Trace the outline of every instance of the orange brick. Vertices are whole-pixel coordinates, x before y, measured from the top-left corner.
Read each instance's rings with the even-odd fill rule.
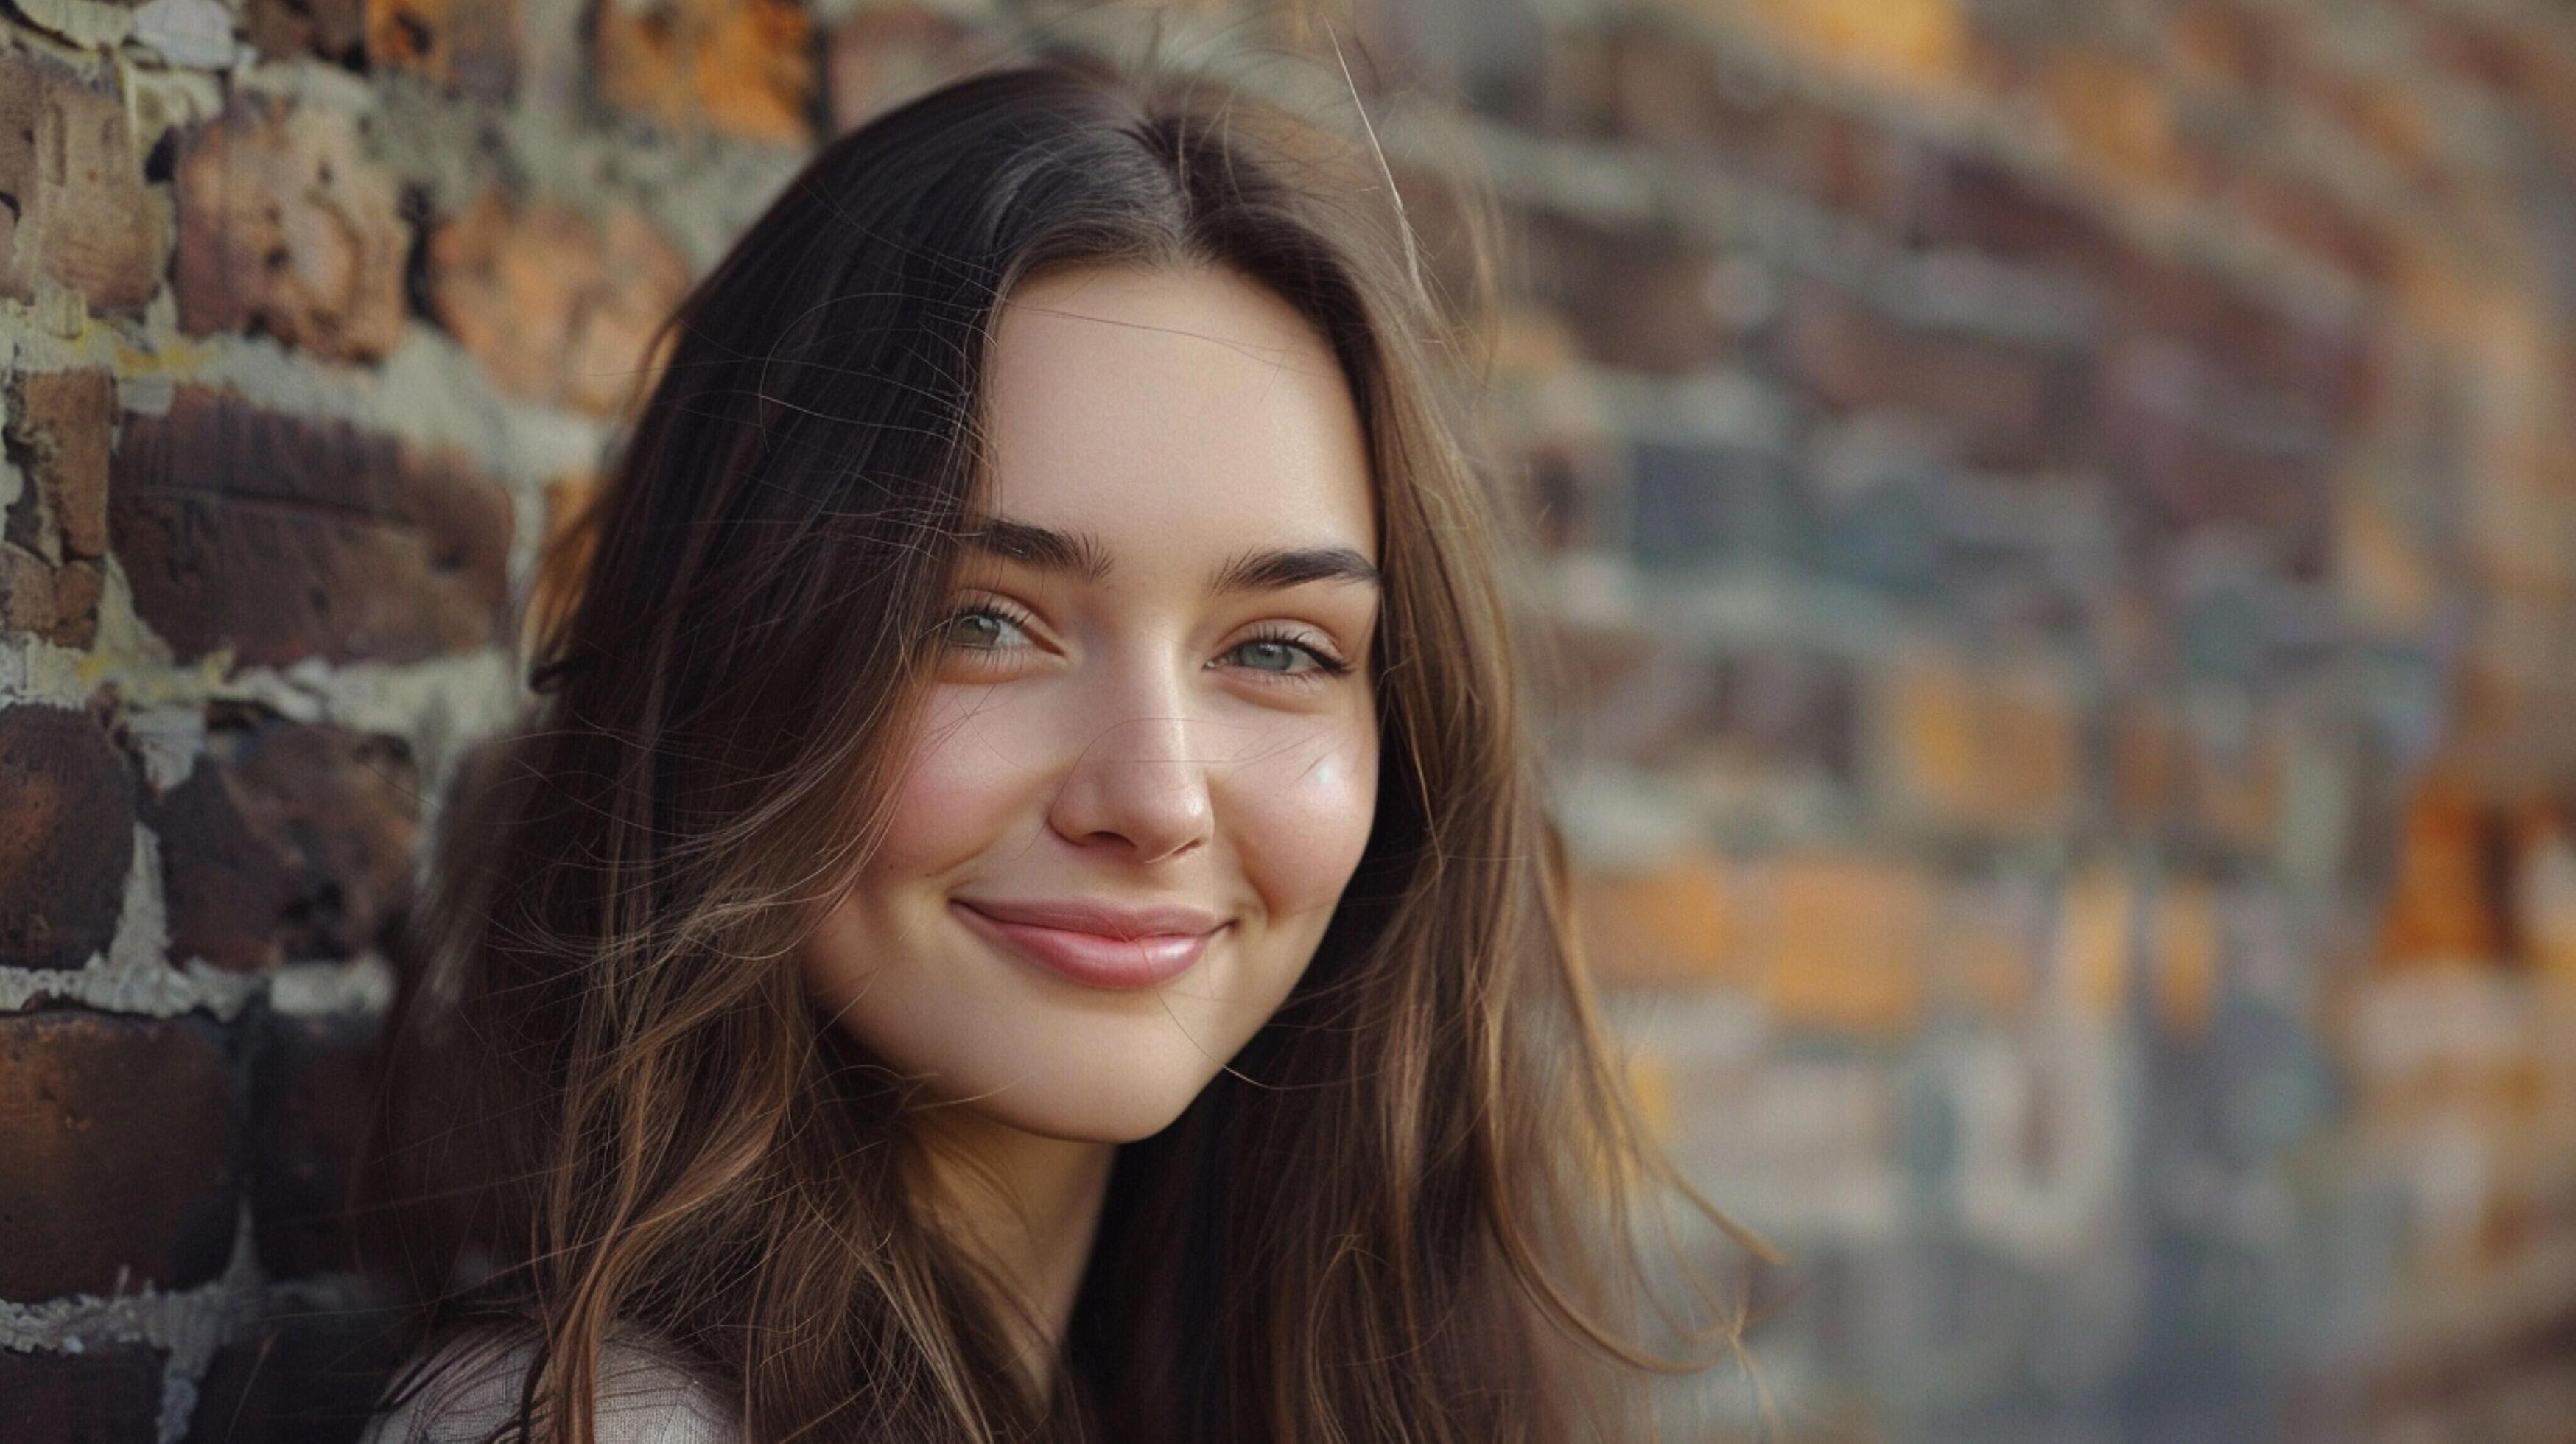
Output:
[[[2405,818],[2396,880],[2386,902],[2381,931],[2381,959],[2391,964],[2490,960],[2501,952],[2507,925],[2497,910],[2503,893],[2495,873],[2501,860],[2489,816],[2463,778],[2438,769],[2421,780]]]
[[[2065,825],[2077,798],[2080,776],[2079,740],[2073,703],[2061,684],[2036,671],[1975,668],[1945,657],[1916,655],[1897,661],[1887,688],[1884,727],[1893,783],[1909,808],[1939,823],[2009,834],[2043,833]]]
[[[1743,981],[1738,967],[1744,929],[1731,864],[1713,854],[1680,857],[1650,871],[1611,877],[1586,877],[1579,882],[1578,904],[1594,968],[1608,981],[1633,985],[1691,986]]]
[[[1933,889],[1922,874],[1900,863],[1852,855],[1811,854],[1782,860],[1774,871],[1775,928],[1764,995],[1777,1017],[1790,1024],[1864,1033],[1893,1034],[1915,1025],[1920,1015],[1933,905]]]
[[[436,229],[428,243],[432,308],[439,319],[484,366],[495,387],[507,394],[605,416],[621,410],[650,384],[656,330],[686,293],[690,280],[686,261],[649,221],[629,207],[612,207],[601,224],[548,200],[514,211],[488,189],[464,214]]]
[[[671,0],[653,7],[632,7],[603,1],[595,10],[594,62],[605,99],[613,105],[680,132],[705,127],[744,138],[787,145],[805,145],[813,141],[813,109],[817,79],[808,11],[786,0]]]
[[[2221,922],[2214,887],[2203,879],[2177,879],[2158,893],[2154,925],[2155,971],[2152,978],[2154,1004],[2161,1025],[2176,1036],[2196,1038],[2205,1035],[2215,1009],[2221,957]]]
[[[506,100],[515,88],[518,60],[519,0],[365,0],[366,51],[370,61],[425,74],[450,90],[494,101]]]
[[[2073,703],[2062,686],[2038,672],[2014,671],[1994,679],[1985,693],[1985,725],[1982,732],[1992,821],[2004,830],[2047,830],[2064,822],[2076,796],[2080,763]]]
[[[1783,43],[1833,67],[1914,88],[1952,88],[1960,83],[1972,50],[1969,22],[1957,0],[1757,0],[1750,13]]]
[[[32,301],[39,276],[77,292],[96,310],[136,314],[156,292],[170,241],[167,214],[146,182],[125,98],[110,84],[91,81],[62,66],[27,54],[0,54],[0,189],[10,200],[0,211],[0,297]]]
[[[2182,798],[2184,775],[2181,742],[2174,721],[2160,705],[2143,698],[2131,698],[2119,707],[2112,728],[2112,789],[2115,814],[2123,827],[2154,828],[2170,817]]]
[[[2102,51],[2075,51],[2050,58],[2040,77],[2040,98],[2077,153],[2095,165],[2121,178],[2162,189],[2188,189],[2200,180],[2194,162],[2174,130],[2170,107],[2163,86],[2143,64]]]
[[[2130,877],[2112,866],[2096,865],[2071,880],[2063,900],[2059,945],[2066,983],[2078,1008],[2091,1017],[2111,1017],[2125,1008],[2133,962],[2136,889]]]
[[[1976,683],[1970,673],[1954,665],[1910,657],[1896,662],[1890,684],[1892,758],[1903,790],[1916,805],[1934,815],[1956,820],[1977,817],[1983,810],[1984,761]]]
[[[381,357],[399,341],[405,318],[403,267],[410,234],[400,217],[395,179],[367,156],[355,116],[308,105],[291,108],[243,95],[219,119],[186,142],[177,170],[180,224],[176,278],[181,326],[192,335],[251,328],[336,360],[369,360]]]

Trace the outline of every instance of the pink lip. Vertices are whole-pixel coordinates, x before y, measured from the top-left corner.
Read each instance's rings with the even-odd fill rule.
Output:
[[[1179,976],[1197,963],[1211,938],[1225,923],[1209,912],[1185,907],[1115,908],[1083,901],[1012,903],[951,900],[968,925],[1058,975],[1087,986],[1122,990],[1153,986]]]

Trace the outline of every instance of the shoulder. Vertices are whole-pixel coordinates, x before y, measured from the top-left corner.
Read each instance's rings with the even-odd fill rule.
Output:
[[[514,1419],[525,1375],[535,1355],[532,1338],[491,1328],[462,1333],[427,1355],[407,1361],[398,1379],[422,1381],[395,1406],[374,1416],[359,1444],[475,1444]],[[738,1444],[742,1437],[734,1410],[715,1384],[672,1348],[636,1331],[619,1331],[602,1345],[594,1403],[597,1444]]]

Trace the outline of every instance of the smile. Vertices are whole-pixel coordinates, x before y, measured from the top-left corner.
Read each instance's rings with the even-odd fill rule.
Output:
[[[1164,983],[1190,970],[1204,954],[1210,940],[1232,924],[1222,923],[1205,932],[1119,936],[995,917],[962,901],[952,900],[950,905],[967,926],[1056,975],[1085,986],[1111,990],[1136,990]]]

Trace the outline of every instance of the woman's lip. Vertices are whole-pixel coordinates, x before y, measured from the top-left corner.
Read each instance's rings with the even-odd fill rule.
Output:
[[[1171,980],[1195,965],[1224,924],[1204,933],[1122,937],[997,918],[957,899],[951,904],[969,926],[1058,975],[1087,986],[1120,990],[1145,988]]]
[[[1174,903],[1118,905],[1097,897],[1071,896],[1052,899],[960,897],[955,900],[995,920],[1121,938],[1169,934],[1205,934],[1213,931],[1225,920],[1206,910]]]

